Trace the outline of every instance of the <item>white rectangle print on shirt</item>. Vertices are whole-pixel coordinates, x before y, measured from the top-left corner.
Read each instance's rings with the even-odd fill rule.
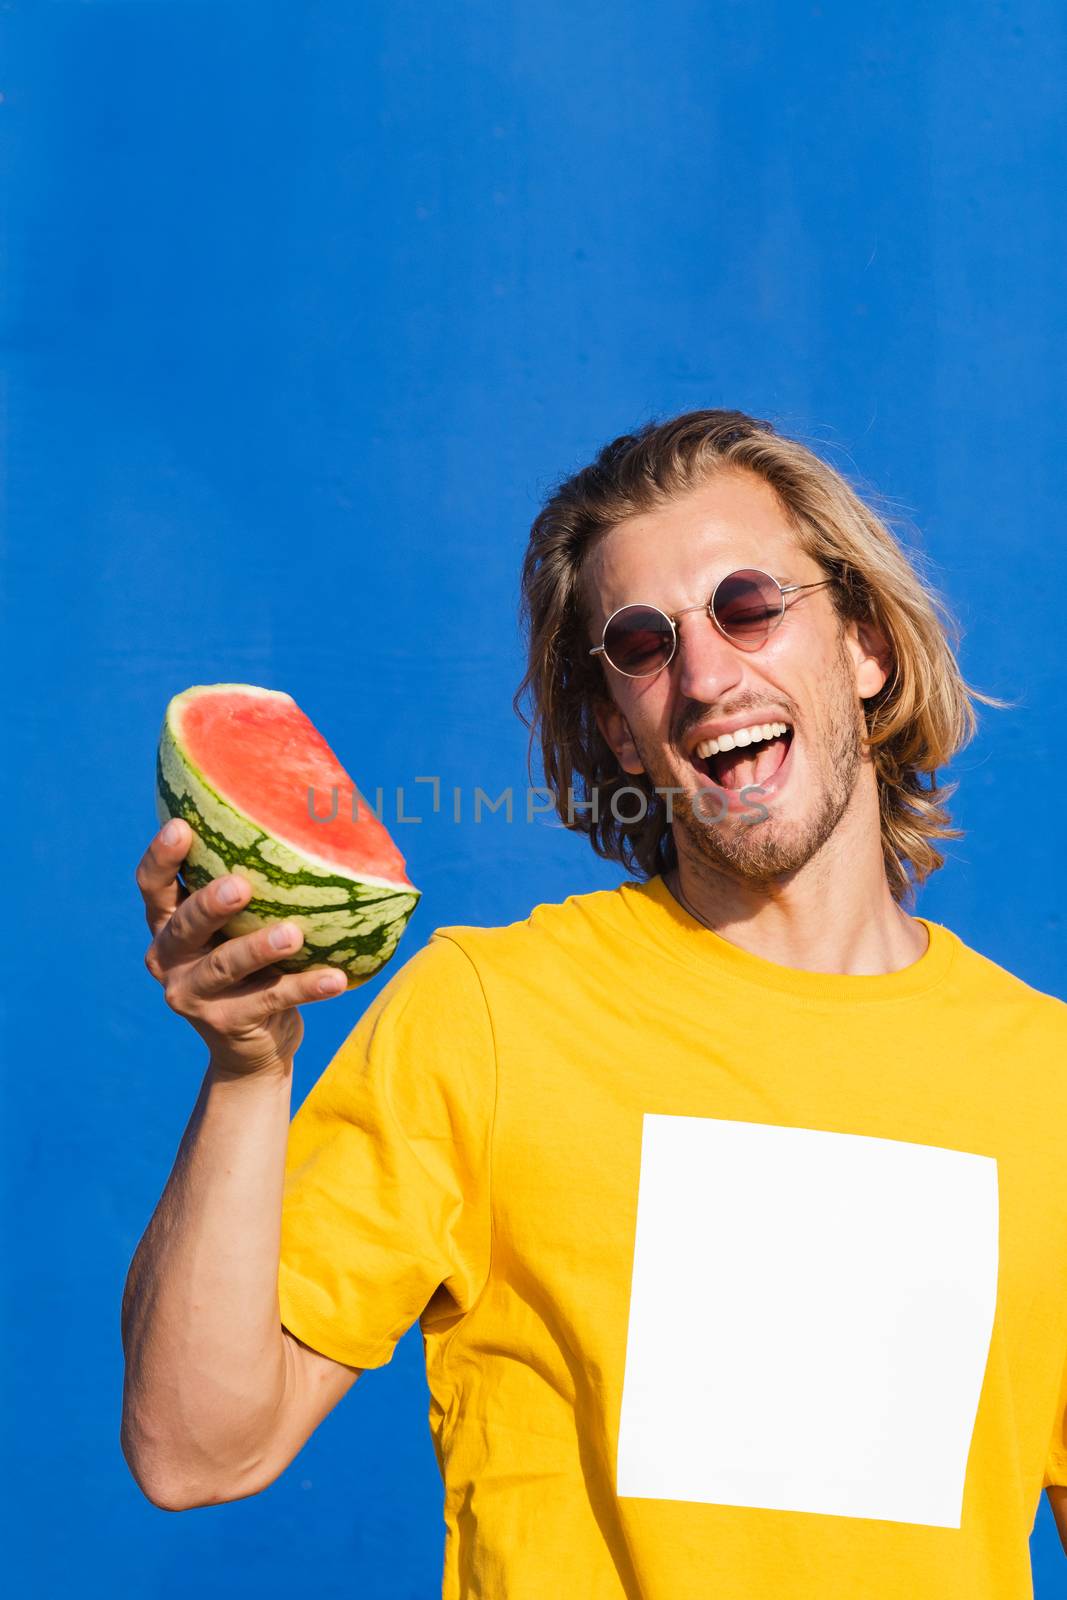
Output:
[[[619,1496],[702,1502],[959,1528],[967,1463],[995,1317],[999,1250],[998,1174],[994,1157],[865,1135],[707,1118],[648,1114],[644,1117],[634,1256],[617,1462]]]

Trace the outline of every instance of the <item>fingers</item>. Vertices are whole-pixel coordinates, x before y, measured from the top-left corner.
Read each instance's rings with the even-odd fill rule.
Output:
[[[185,896],[185,892],[178,880],[178,871],[192,843],[193,831],[183,819],[172,819],[152,840],[136,868],[135,878],[143,898],[147,922],[154,935],[165,925]]]
[[[234,873],[211,882],[183,899],[157,934],[156,941],[162,963],[166,966],[195,954],[207,946],[223,926],[246,905],[250,897],[250,886],[246,880]]]
[[[200,998],[212,998],[230,989],[269,966],[280,958],[292,955],[302,946],[303,936],[299,927],[291,923],[276,923],[251,933],[221,942],[209,950],[189,973],[189,990]]]
[[[346,991],[347,985],[346,974],[335,968],[320,968],[297,974],[260,974],[229,991],[223,999],[216,1000],[211,1013],[215,1025],[232,1034],[239,1034],[242,1029],[263,1026],[279,1014],[306,1004],[331,998]]]
[[[296,923],[276,923],[239,937],[227,937],[222,929],[248,903],[252,887],[237,873],[215,880],[190,895],[184,892],[176,876],[194,836],[186,822],[174,819],[175,837],[165,839],[166,828],[153,840],[137,869],[137,881],[145,900],[146,915],[155,935],[144,960],[149,971],[163,984],[168,1004],[185,1015],[206,1015],[225,1002],[225,1029],[252,1027],[277,1012],[345,991],[347,976],[338,968],[321,967],[301,974],[281,974],[272,964],[300,950],[304,934]]]
[[[297,974],[283,974],[270,964],[281,952],[269,937],[280,925],[216,945],[191,967],[179,968],[164,982],[165,996],[170,1007],[191,1020],[208,1022],[216,1033],[233,1041],[247,1038],[251,1032],[267,1027],[274,1018],[303,1004],[330,998],[347,990],[347,975],[338,968],[321,967]],[[286,948],[291,952],[301,944],[300,929],[289,930],[297,936],[289,940]]]

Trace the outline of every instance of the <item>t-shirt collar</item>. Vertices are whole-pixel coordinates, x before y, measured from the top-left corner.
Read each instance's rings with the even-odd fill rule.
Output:
[[[864,1002],[902,999],[924,993],[946,977],[961,942],[949,929],[921,917],[914,919],[927,930],[928,947],[916,961],[892,973],[865,975],[814,972],[778,964],[746,951],[696,920],[677,902],[661,874],[643,883],[622,884],[620,892],[637,929],[665,952],[694,971],[705,975],[714,970],[761,989],[792,995],[800,1000]]]

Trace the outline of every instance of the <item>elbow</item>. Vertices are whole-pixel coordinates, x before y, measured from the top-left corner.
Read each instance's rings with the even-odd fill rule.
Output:
[[[156,1484],[153,1480],[138,1477],[135,1473],[134,1477],[142,1493],[151,1505],[162,1511],[179,1512],[197,1508],[202,1502],[194,1495],[186,1491],[179,1485],[162,1482]]]
[[[219,1491],[214,1488],[164,1473],[149,1471],[133,1465],[127,1457],[127,1463],[134,1481],[147,1501],[157,1509],[169,1512],[181,1512],[225,1503],[243,1496]]]
[[[127,1432],[123,1429],[120,1440],[123,1455],[134,1482],[151,1505],[163,1511],[180,1512],[228,1503],[257,1494],[273,1480],[264,1474],[250,1475],[239,1484],[223,1484],[200,1475],[187,1474],[165,1463],[153,1459],[135,1448]]]
[[[214,1498],[203,1493],[201,1488],[139,1448],[124,1418],[120,1434],[120,1448],[134,1482],[149,1503],[158,1509],[171,1512],[185,1511],[216,1502]]]
[[[133,1458],[124,1445],[123,1451],[131,1476],[145,1498],[152,1506],[164,1511],[175,1512],[193,1509],[208,1502],[195,1492],[193,1486],[160,1470],[154,1470]]]

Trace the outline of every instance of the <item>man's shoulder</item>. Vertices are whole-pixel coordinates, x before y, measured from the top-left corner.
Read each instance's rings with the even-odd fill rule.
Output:
[[[962,982],[988,1005],[1000,1003],[1009,1008],[1015,1008],[1054,1028],[1060,1028],[1067,1037],[1067,1003],[1061,998],[1037,987],[1020,974],[999,963],[970,944],[955,931],[943,929],[955,942],[958,953],[955,967],[958,982]]]
[[[543,995],[561,990],[565,978],[618,958],[619,949],[631,947],[635,909],[628,896],[643,894],[644,885],[632,881],[611,889],[574,893],[561,900],[538,903],[526,916],[509,923],[494,925],[451,923],[438,926],[396,966],[368,1009],[373,1018],[386,1012],[395,1017],[411,1009],[412,1015],[429,1016],[465,1010],[472,1015],[517,989]]]
[[[560,900],[539,902],[528,914],[509,923],[494,925],[454,924],[440,926],[431,936],[430,945],[446,941],[462,950],[476,966],[503,966],[556,955],[564,958],[577,947],[584,947],[614,928],[623,928],[632,916],[629,899],[643,887],[632,880],[612,888],[573,893]]]

